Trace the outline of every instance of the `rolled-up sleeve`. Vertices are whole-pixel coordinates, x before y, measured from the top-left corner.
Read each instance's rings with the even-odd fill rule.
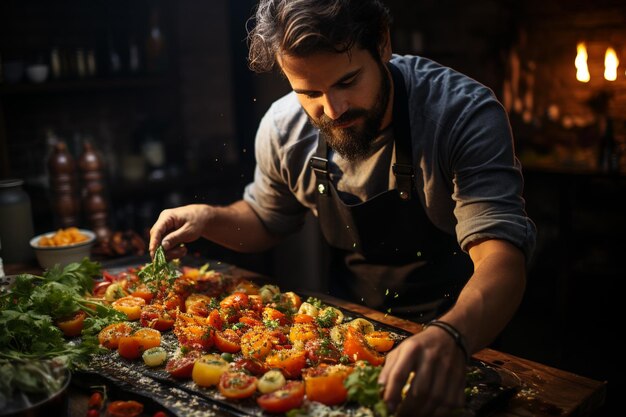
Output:
[[[286,169],[283,165],[284,144],[281,140],[282,134],[274,121],[273,108],[270,108],[260,123],[255,142],[255,148],[256,166],[254,176],[254,181],[245,187],[243,199],[251,206],[265,226],[274,235],[285,235],[296,232],[302,227],[307,209],[299,202],[290,189],[286,175]]]

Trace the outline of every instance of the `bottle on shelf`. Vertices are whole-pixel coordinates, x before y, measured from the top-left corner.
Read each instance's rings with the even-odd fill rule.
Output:
[[[98,242],[102,242],[108,239],[111,235],[111,231],[108,225],[108,205],[105,197],[104,188],[104,182],[103,163],[101,158],[94,148],[91,142],[87,140],[83,144],[83,151],[80,156],[78,163],[81,175],[82,191],[81,193],[83,206],[86,218],[90,226],[96,234]]]
[[[52,204],[56,219],[55,223],[62,227],[78,226],[79,222],[80,203],[78,198],[77,191],[76,166],[73,158],[67,147],[66,142],[60,141],[53,145],[53,149],[48,161],[48,166],[50,177]]]

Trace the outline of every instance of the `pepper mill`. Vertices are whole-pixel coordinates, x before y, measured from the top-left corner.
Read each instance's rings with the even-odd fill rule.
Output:
[[[103,162],[90,141],[85,141],[83,145],[83,151],[79,158],[79,166],[81,174],[82,184],[82,201],[86,217],[91,227],[96,234],[98,242],[102,242],[108,239],[112,233],[108,225],[108,206],[104,194],[104,185]]]
[[[52,196],[53,209],[59,225],[64,228],[72,226],[78,227],[80,204],[77,194],[76,175],[76,169],[73,157],[69,152],[65,142],[61,141],[55,144],[52,152],[49,158],[48,165],[50,176],[50,181]]]

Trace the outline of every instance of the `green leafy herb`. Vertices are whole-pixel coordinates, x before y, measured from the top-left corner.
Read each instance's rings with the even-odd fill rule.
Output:
[[[382,367],[366,365],[364,366],[356,366],[354,371],[344,380],[344,385],[348,392],[348,400],[354,401],[363,406],[372,409],[377,416],[386,417],[390,414],[387,407],[381,396],[382,387],[378,382],[378,378]]]
[[[146,284],[151,291],[156,293],[164,286],[171,287],[178,276],[178,269],[172,264],[167,261],[163,248],[160,246],[156,249],[154,258],[152,262],[145,264],[143,268],[138,272],[138,276],[143,283]]]
[[[314,306],[319,309],[325,308],[324,307],[324,305],[322,301],[318,298],[312,297],[308,297],[306,301],[308,303]]]

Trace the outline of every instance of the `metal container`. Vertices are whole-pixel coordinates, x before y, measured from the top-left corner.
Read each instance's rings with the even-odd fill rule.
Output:
[[[5,264],[10,263],[18,263],[30,261],[33,257],[33,252],[29,243],[34,234],[33,227],[31,204],[29,196],[22,188],[23,180],[19,179],[9,179],[7,180],[0,180],[0,256]]]

